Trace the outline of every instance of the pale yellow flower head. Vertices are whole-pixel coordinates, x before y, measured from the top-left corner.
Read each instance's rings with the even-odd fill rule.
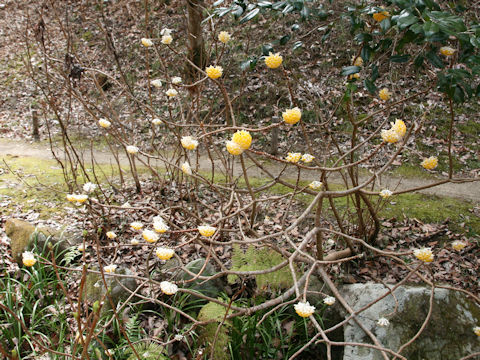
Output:
[[[138,243],[140,243],[138,239],[133,238],[133,240],[132,238],[130,242],[132,246],[133,245],[135,246],[140,244]]]
[[[158,241],[159,237],[159,236],[155,231],[149,230],[145,230],[142,232],[142,236],[146,242],[147,241],[149,243],[154,243]]]
[[[406,133],[406,126],[404,122],[402,120],[396,119],[395,123],[391,123],[392,128],[398,135],[401,139]]]
[[[192,170],[188,162],[184,162],[181,166],[181,169],[184,174],[188,175],[192,175]]]
[[[202,236],[209,237],[213,236],[216,230],[216,228],[208,225],[203,225],[205,226],[199,226],[198,229],[199,232]]]
[[[107,238],[111,239],[112,240],[116,238],[117,238],[117,236],[115,232],[111,231],[110,231],[106,233]]]
[[[336,301],[335,297],[331,296],[328,296],[323,299],[323,301],[324,303],[329,306],[333,305]]]
[[[250,148],[252,141],[252,137],[250,133],[248,131],[244,130],[240,130],[240,131],[235,132],[232,137],[232,141],[239,145],[243,150],[246,150]]]
[[[149,47],[153,46],[153,43],[151,39],[146,38],[142,38],[141,41],[142,45],[148,48]]]
[[[173,77],[172,77],[171,81],[173,85],[174,84],[177,85],[182,83],[182,78],[177,76]]]
[[[88,182],[83,185],[83,190],[87,193],[91,193],[95,191],[97,187],[97,185],[93,183],[89,182]]]
[[[282,117],[285,122],[286,123],[291,125],[295,124],[299,122],[302,114],[300,109],[297,107],[295,107],[291,109],[287,109],[282,113]]]
[[[286,158],[284,159],[288,162],[294,163],[298,163],[300,161],[302,154],[300,153],[288,153]]]
[[[453,242],[452,243],[452,248],[456,250],[456,251],[460,251],[464,249],[466,247],[466,243],[462,241],[457,240]]]
[[[88,197],[88,195],[84,194],[68,194],[67,196],[67,200],[71,202],[75,202],[77,205],[82,204],[87,201]]]
[[[221,31],[218,36],[219,41],[220,41],[225,44],[231,39],[231,35],[227,32],[225,31]]]
[[[431,157],[424,159],[421,164],[425,169],[432,170],[436,168],[438,164],[438,158],[434,156],[431,156]]]
[[[168,97],[172,97],[172,98],[178,95],[178,91],[172,88],[168,89],[165,93]]]
[[[139,152],[139,148],[136,146],[130,145],[126,147],[127,152],[130,154],[137,154]]]
[[[143,227],[143,223],[139,222],[132,222],[130,225],[131,228],[135,230],[141,230]]]
[[[322,182],[315,180],[316,181],[312,181],[309,185],[309,189],[310,188],[313,190],[318,190],[322,188],[323,184]]]
[[[156,255],[159,259],[164,260],[169,260],[174,255],[175,251],[173,249],[161,247],[156,249]]]
[[[226,148],[229,153],[235,156],[242,154],[244,150],[243,150],[241,146],[235,142],[231,140],[227,141],[226,142]]]
[[[282,56],[277,53],[274,54],[270,52],[268,56],[266,57],[265,58],[265,62],[266,66],[272,69],[279,68],[277,67],[281,66],[283,60]]]
[[[303,154],[301,158],[301,162],[302,161],[305,163],[310,163],[316,158],[313,155],[309,154]]]
[[[379,91],[379,95],[380,99],[384,100],[385,101],[389,100],[391,98],[392,94],[387,88],[384,88]]]
[[[111,122],[105,119],[100,119],[98,122],[99,126],[103,128],[109,128],[111,126]]]
[[[352,58],[353,65],[355,66],[359,66],[359,67],[363,66],[363,61],[362,57],[358,56],[359,57],[355,57],[355,54]]]
[[[390,13],[387,11],[383,11],[375,13],[371,16],[373,17],[375,21],[380,22],[389,17],[390,17]]]
[[[473,329],[474,334],[480,337],[480,326],[475,326]]]
[[[79,244],[77,248],[79,250],[77,251],[84,252],[88,246],[87,244],[83,245],[85,244]]]
[[[445,56],[452,56],[456,51],[457,50],[453,48],[448,46],[445,46],[440,48],[440,53]]]
[[[117,265],[113,264],[109,265],[104,267],[104,271],[107,273],[115,273],[116,269],[117,269]]]
[[[173,295],[178,291],[178,287],[176,284],[166,281],[162,281],[160,284],[161,291],[165,294],[168,295]]]
[[[159,88],[163,85],[162,84],[161,80],[157,79],[156,79],[152,81],[151,80],[151,85],[157,88]]]
[[[221,77],[223,73],[223,68],[220,66],[208,66],[205,70],[206,73],[209,78],[213,79],[217,79]]]
[[[185,136],[181,138],[181,144],[185,149],[190,150],[194,150],[196,149],[198,145],[198,141],[197,140],[190,136]]]
[[[360,78],[360,74],[359,73],[355,73],[350,75],[349,74],[348,80],[358,79]]]
[[[389,143],[395,143],[399,141],[400,140],[400,136],[398,134],[393,128],[386,130],[385,129],[381,131],[381,136],[383,141]]]
[[[377,325],[381,327],[385,327],[389,326],[390,323],[389,320],[383,317],[381,318],[379,318],[377,322]]]
[[[170,34],[166,34],[162,36],[161,40],[162,44],[168,45],[172,43],[173,39],[173,38]]]
[[[383,189],[379,194],[383,199],[387,199],[391,197],[393,193],[391,193],[393,192],[387,189]]]
[[[153,118],[155,119],[152,119],[152,123],[153,125],[157,125],[157,126],[162,124],[163,123],[161,119],[157,118]]]
[[[163,219],[159,216],[156,217],[154,217],[153,222],[153,226],[155,231],[159,233],[164,233],[170,229]]]
[[[37,261],[34,254],[33,253],[29,251],[25,251],[22,255],[22,261],[24,265],[25,266],[30,267],[34,265]]]
[[[308,300],[307,302],[299,302],[293,306],[297,314],[300,316],[305,318],[311,316],[315,311],[315,307],[309,304]]]
[[[430,263],[431,262],[434,260],[434,256],[432,251],[431,248],[423,248],[419,249],[415,249],[414,252],[415,257],[420,260],[424,262]]]

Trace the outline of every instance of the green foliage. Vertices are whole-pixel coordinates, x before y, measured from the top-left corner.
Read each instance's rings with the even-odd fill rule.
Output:
[[[36,338],[49,347],[62,351],[64,346],[68,345],[68,330],[67,315],[62,306],[63,299],[58,291],[59,283],[54,271],[51,267],[38,263],[31,268],[21,268],[21,281],[9,275],[3,276],[0,280],[0,295],[1,303],[13,312],[15,316],[8,311],[0,309],[0,324],[8,324],[8,326],[0,326],[0,338],[3,346],[18,353],[21,358],[28,355],[38,355],[32,337]],[[17,318],[25,324],[29,334],[23,329]],[[43,334],[55,334],[55,336],[47,336]]]
[[[361,57],[372,69],[377,59],[386,54],[392,54],[388,60],[393,63],[408,63],[412,58],[414,66],[419,67],[425,66],[425,61],[435,68],[447,70],[439,71],[436,85],[437,89],[445,94],[456,102],[463,103],[466,99],[480,95],[480,85],[476,85],[473,75],[478,75],[480,71],[480,58],[477,51],[480,46],[480,29],[478,24],[470,24],[461,16],[457,14],[460,9],[448,10],[442,10],[438,3],[432,0],[391,0],[388,8],[380,8],[376,6],[348,6],[346,16],[350,19],[351,33],[356,41],[361,47]],[[439,55],[439,47],[448,45],[460,50],[450,58]],[[380,22],[376,30],[372,14],[388,10],[390,15]],[[374,75],[363,83],[369,92],[373,93],[375,80]],[[453,61],[466,69],[452,68]]]
[[[249,246],[244,254],[239,245],[235,245],[233,248],[232,263],[232,270],[237,271],[242,271],[263,270],[268,269],[281,263],[284,259],[282,256],[270,249],[259,249],[254,246]],[[293,285],[293,280],[288,266],[270,273],[258,275],[255,276],[258,290],[264,290],[268,288],[273,290],[277,290],[289,287]],[[236,281],[237,277],[236,275],[229,275],[228,278],[229,283],[232,283]]]
[[[214,302],[210,302],[203,306],[199,313],[198,318],[198,320],[203,321],[214,320],[220,322],[224,319],[226,311],[226,307]],[[228,314],[232,313],[231,309]]]
[[[135,351],[139,354],[141,359],[146,360],[168,360],[169,358],[165,353],[164,347],[153,342],[142,342],[134,345]],[[134,352],[130,347],[126,350],[126,354],[129,355],[128,360],[136,360],[138,359]]]
[[[293,355],[296,351],[309,341],[312,335],[313,328],[309,326],[306,320],[295,314],[292,310],[292,306],[286,305],[268,316],[259,326],[259,322],[268,310],[261,311],[248,316],[237,317],[232,319],[230,351],[230,358],[234,360],[253,359],[286,359]],[[319,346],[312,346],[303,353],[304,358],[321,358],[322,350]],[[322,323],[320,315],[316,314],[317,320]]]

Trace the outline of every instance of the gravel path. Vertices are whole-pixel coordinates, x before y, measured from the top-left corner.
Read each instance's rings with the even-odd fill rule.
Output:
[[[446,197],[451,197],[476,202],[480,202],[480,178],[478,181],[466,183],[447,183],[431,188],[420,190],[420,193]],[[0,156],[2,159],[5,155],[28,157],[35,157],[41,159],[53,159],[53,156],[48,145],[31,143],[21,141],[13,140],[0,139]],[[399,190],[403,190],[427,185],[438,181],[439,179],[400,178],[394,177],[382,176],[381,188],[386,188]],[[115,163],[114,159],[112,155],[105,151],[97,151],[95,155],[96,160],[100,163]],[[211,165],[209,160],[205,158],[200,158],[200,169],[206,171],[210,170]],[[256,168],[252,168],[248,170],[250,176],[257,177],[265,177],[261,170]],[[276,175],[280,170],[278,166],[269,165],[268,170]],[[284,177],[289,178],[296,178],[296,170],[292,172],[284,172]],[[315,180],[315,175],[311,172],[307,180]],[[122,163],[128,164],[127,160],[124,156],[120,158]],[[240,174],[240,166],[236,166],[236,175]],[[61,150],[58,150],[57,156],[61,156]],[[336,183],[335,179],[330,179],[330,181]],[[88,160],[89,154],[84,156]],[[220,168],[216,165],[216,169]]]

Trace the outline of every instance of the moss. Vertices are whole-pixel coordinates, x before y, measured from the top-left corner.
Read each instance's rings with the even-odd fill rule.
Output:
[[[281,255],[269,249],[259,249],[254,246],[249,246],[244,253],[239,246],[237,245],[233,247],[232,264],[232,271],[247,271],[268,269],[279,264],[285,260]],[[293,285],[293,279],[288,266],[270,273],[258,275],[255,276],[258,291],[277,290],[288,288]],[[227,280],[231,283],[235,282],[238,276],[234,275],[229,275]]]
[[[157,344],[153,342],[141,342],[143,343],[138,343],[134,345],[135,351],[140,355],[141,359],[146,360],[167,360],[169,359],[163,346]],[[138,359],[137,356],[130,347],[126,352],[127,355],[130,355],[127,360],[134,360]]]
[[[230,342],[229,329],[230,321],[227,321],[221,325],[216,341],[215,337],[219,324],[222,322],[226,312],[226,308],[219,304],[210,302],[201,308],[197,319],[201,321],[215,320],[216,322],[200,327],[198,342],[206,347],[206,352],[209,356],[208,358],[214,360],[228,360],[229,358],[227,349]],[[215,342],[213,353],[213,357],[210,357],[212,350],[211,346]],[[228,312],[232,314],[232,311]]]
[[[415,218],[423,222],[430,223],[443,223],[446,219],[450,220],[450,229],[454,231],[464,232],[466,228],[471,236],[480,233],[480,219],[473,214],[469,216],[471,210],[474,206],[469,202],[446,197],[440,197],[429,195],[411,193],[396,196],[391,200],[395,204],[389,203],[380,212],[380,216],[388,218],[394,217],[398,219],[406,218]],[[458,225],[465,222],[465,229]]]

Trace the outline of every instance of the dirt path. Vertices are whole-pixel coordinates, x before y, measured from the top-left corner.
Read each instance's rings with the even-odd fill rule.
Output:
[[[0,159],[8,155],[14,156],[31,157],[50,160],[54,158],[47,144],[41,144],[29,143],[20,141],[0,139]],[[480,202],[480,181],[475,182],[454,184],[450,183],[443,184],[435,187],[418,191],[421,193],[445,197],[451,197],[476,202]],[[439,180],[437,179],[430,180],[415,178],[403,178],[383,176],[382,179],[381,188],[385,188],[401,190],[427,185]],[[115,163],[113,156],[109,153],[105,151],[96,151],[95,158],[99,163]],[[211,171],[211,165],[209,160],[205,158],[200,158],[200,169],[204,171]],[[252,168],[247,171],[252,177],[265,177],[261,170],[256,168]],[[276,166],[270,165],[267,169],[276,176],[281,169]],[[286,178],[290,178],[294,179],[296,176],[296,170],[282,174]],[[311,181],[317,179],[314,173],[309,173],[309,176],[302,179]],[[122,164],[128,165],[128,160],[124,156],[119,158]],[[235,175],[240,175],[241,170],[240,166],[236,166]],[[333,183],[337,182],[340,183],[339,179],[329,179]],[[57,150],[57,156],[62,156],[61,150]],[[85,157],[87,161],[89,157],[87,153]],[[217,170],[220,164],[216,165]]]

